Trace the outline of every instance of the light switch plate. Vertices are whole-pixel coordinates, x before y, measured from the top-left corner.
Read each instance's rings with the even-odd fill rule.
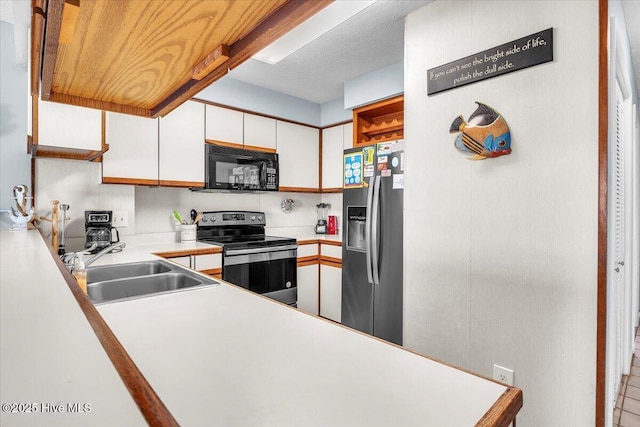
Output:
[[[113,211],[113,215],[112,224],[115,227],[119,228],[123,228],[128,227],[128,211]]]

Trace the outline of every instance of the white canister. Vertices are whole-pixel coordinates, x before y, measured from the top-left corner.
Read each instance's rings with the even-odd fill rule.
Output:
[[[185,242],[194,241],[196,240],[196,236],[197,226],[196,224],[187,225],[183,224],[180,227],[181,242]]]

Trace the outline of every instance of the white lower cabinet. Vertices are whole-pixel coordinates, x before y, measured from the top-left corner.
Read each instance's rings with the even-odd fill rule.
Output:
[[[193,260],[193,264],[192,268],[198,271],[203,271],[216,269],[220,269],[222,266],[222,254],[206,254],[204,255],[195,255]]]
[[[320,315],[327,318],[340,323],[341,321],[342,287],[342,269],[337,267],[322,264],[320,267]]]
[[[318,264],[311,264],[313,265],[299,266],[297,268],[297,308],[310,314],[314,315],[318,315],[319,294],[318,289]]]
[[[166,258],[169,260],[183,266],[190,268],[192,268],[192,262],[191,257],[192,256],[188,255],[186,256],[176,257]]]

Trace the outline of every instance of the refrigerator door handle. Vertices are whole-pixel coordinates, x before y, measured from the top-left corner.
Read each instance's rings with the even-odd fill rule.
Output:
[[[373,277],[373,285],[380,285],[379,270],[379,238],[378,240],[379,218],[380,192],[381,180],[381,176],[375,176],[375,185],[373,193],[373,199],[371,229],[371,251],[372,255],[371,258]]]
[[[375,175],[370,179],[368,188],[366,209],[365,230],[365,252],[367,276],[368,283],[373,284],[373,266],[372,262],[371,239],[371,223],[373,192],[375,184]]]

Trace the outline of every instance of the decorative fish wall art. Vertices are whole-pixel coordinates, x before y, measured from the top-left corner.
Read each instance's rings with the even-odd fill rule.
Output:
[[[511,153],[511,144],[510,131],[508,126],[502,115],[492,108],[485,104],[476,101],[478,107],[471,115],[466,122],[462,116],[457,117],[451,125],[450,130],[452,134],[459,133],[455,141],[455,147],[459,150],[465,153],[474,153],[469,159],[474,160],[479,160],[507,155]]]

